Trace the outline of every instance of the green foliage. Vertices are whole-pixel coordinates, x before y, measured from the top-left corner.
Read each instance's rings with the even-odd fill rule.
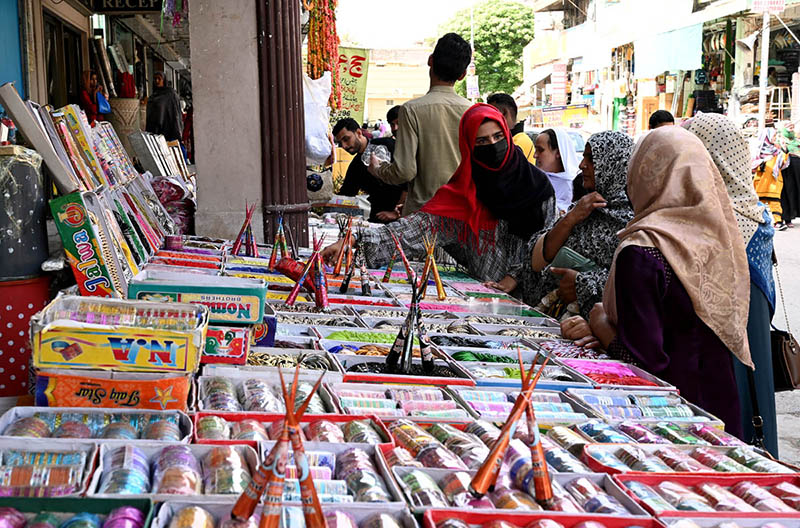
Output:
[[[474,59],[481,94],[500,92],[512,93],[522,82],[523,76],[522,52],[524,47],[534,38],[534,10],[513,0],[486,0],[474,6],[473,14],[475,55]],[[440,35],[449,32],[456,32],[468,41],[470,36],[470,8],[458,12],[447,22],[439,28]],[[461,81],[455,85],[457,92],[464,96],[466,89],[465,82]]]

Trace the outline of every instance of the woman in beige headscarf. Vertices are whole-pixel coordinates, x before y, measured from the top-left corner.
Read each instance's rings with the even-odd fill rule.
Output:
[[[699,139],[682,128],[665,127],[651,132],[640,141],[632,156],[628,176],[628,191],[635,217],[619,235],[621,242],[616,252],[604,293],[604,303],[596,305],[590,316],[591,332],[612,355],[634,362],[676,386],[684,397],[722,419],[731,433],[741,436],[740,407],[731,353],[745,365],[752,366],[747,337],[750,277],[743,239],[738,227],[724,183],[712,159]]]

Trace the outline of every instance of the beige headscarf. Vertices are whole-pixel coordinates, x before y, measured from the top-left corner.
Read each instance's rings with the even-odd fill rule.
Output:
[[[615,272],[617,255],[627,245],[659,248],[690,297],[696,313],[715,333],[732,353],[745,364],[752,367],[746,329],[749,306],[749,269],[744,245],[723,180],[704,145],[696,136],[680,127],[662,127],[647,134],[636,146],[628,169],[628,192],[635,214],[634,219],[618,235],[621,241],[614,258],[604,293],[604,305],[611,321],[616,325]]]

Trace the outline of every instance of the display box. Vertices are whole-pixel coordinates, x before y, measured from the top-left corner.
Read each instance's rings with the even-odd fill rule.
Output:
[[[414,375],[396,374],[372,371],[374,367],[366,366],[372,364],[385,364],[386,357],[382,356],[368,356],[339,354],[335,356],[341,365],[344,372],[344,382],[391,383],[401,383],[442,386],[447,385],[457,385],[474,386],[475,382],[468,372],[458,363],[443,354],[438,355],[434,354],[434,366],[438,369],[445,369],[453,373],[453,377],[449,377],[435,374],[431,375]],[[412,370],[421,371],[422,363],[420,358],[416,357],[412,359]]]
[[[215,326],[209,326],[206,336],[204,349],[203,349],[200,362],[203,364],[212,364],[217,363],[243,365],[247,362],[247,357],[250,347],[251,333],[249,327]]]
[[[101,493],[100,487],[103,473],[106,469],[105,462],[106,455],[111,451],[124,446],[117,444],[101,444],[97,456],[98,461],[90,482],[87,494],[88,497],[104,498],[112,498],[122,496],[136,498],[150,498],[154,501],[163,501],[175,497],[175,495],[151,492],[143,494],[111,494]],[[257,451],[248,445],[238,445],[233,447],[243,458],[251,475],[255,473],[260,463]],[[152,469],[153,459],[165,448],[176,444],[165,442],[142,442],[135,446],[148,458],[148,464]],[[203,458],[218,446],[190,444],[187,446],[196,458],[200,467],[204,467]],[[208,494],[204,493],[189,497],[216,500],[229,500],[233,503],[239,495]],[[150,490],[155,486],[156,482],[152,480],[153,475],[151,473]],[[201,473],[201,481],[206,480]]]
[[[174,273],[145,270],[134,277],[128,287],[128,297],[132,299],[166,302],[177,302],[201,304],[209,308],[209,322],[213,324],[256,324],[263,321],[266,290],[266,286],[263,280],[221,276],[188,275],[178,272]]]
[[[652,488],[665,480],[691,488],[702,483],[714,483],[726,489],[745,480],[761,487],[770,487],[780,483],[787,482],[800,487],[800,477],[789,475],[759,475],[749,474],[745,475],[737,474],[714,475],[672,474],[619,474],[612,477],[628,495],[639,503],[648,512],[659,517],[690,518],[711,518],[721,521],[758,518],[764,519],[779,518],[800,519],[800,512],[787,513],[769,512],[764,511],[754,512],[725,511],[707,512],[677,510],[658,511],[637,497],[625,485],[631,482],[639,482]]]
[[[41,497],[0,497],[0,508],[13,508],[24,514],[29,523],[33,517],[41,513],[54,513],[62,523],[70,519],[73,515],[86,512],[98,515],[104,520],[107,515],[118,508],[127,507],[132,507],[142,512],[143,522],[142,527],[150,526],[153,518],[153,502],[149,499],[121,498],[108,499],[56,497],[45,498]]]
[[[277,324],[277,320],[274,312],[271,306],[265,304],[263,318],[261,322],[251,327],[251,346],[268,347],[273,346],[275,340]]]
[[[418,528],[418,524],[404,503],[350,503],[346,504],[322,504],[323,513],[338,511],[345,512],[353,517],[358,526],[369,526],[365,522],[375,515],[384,514],[391,516],[402,528]],[[172,499],[163,503],[152,523],[150,528],[168,528],[173,517],[184,508],[191,506],[200,506],[213,516],[215,520],[219,523],[230,518],[234,502],[203,501],[201,505],[196,501],[191,501],[184,499]],[[284,518],[289,517],[289,508],[293,509],[292,518],[298,517],[303,518],[299,503],[284,502]],[[258,505],[254,515],[254,519],[260,519],[262,506]],[[295,526],[286,519],[281,526]]]
[[[85,296],[112,297],[125,297],[127,290],[127,282],[133,275],[119,255],[114,252],[112,243],[121,248],[127,242],[114,239],[105,223],[104,214],[100,209],[96,195],[91,192],[76,192],[50,200],[50,206],[53,218],[64,247],[65,254],[73,272],[81,294]]]
[[[92,472],[96,464],[98,449],[97,444],[72,441],[61,443],[55,443],[48,439],[26,438],[7,438],[0,439],[0,453],[15,451],[23,453],[36,453],[38,460],[42,461],[45,457],[37,456],[42,453],[52,453],[59,457],[67,453],[80,453],[80,465],[48,464],[18,464],[6,466],[0,466],[0,475],[4,481],[14,482],[20,489],[14,490],[10,487],[0,483],[0,494],[7,496],[15,496],[19,497],[31,495],[34,490],[23,488],[27,484],[34,485],[34,475],[37,483],[53,483],[56,478],[52,476],[45,478],[47,475],[36,469],[51,467],[65,468],[59,472],[59,478],[63,478],[66,468],[72,467],[81,473],[76,478],[74,491],[66,494],[62,493],[57,496],[66,497],[76,497],[84,495],[88,489]],[[33,468],[32,473],[24,468]],[[16,476],[13,471],[21,471]],[[27,476],[27,482],[23,480]]]
[[[35,404],[40,407],[104,407],[116,409],[187,410],[187,403],[190,399],[191,375],[187,374],[167,378],[162,374],[67,370],[40,370],[36,376],[35,391]]]
[[[588,378],[592,379],[592,372],[601,372],[605,369],[612,371],[616,369],[621,369],[629,371],[635,376],[654,385],[646,386],[641,384],[637,385],[632,385],[605,383],[593,380],[596,385],[604,389],[624,389],[635,390],[639,389],[677,391],[678,389],[673,385],[657,377],[634,365],[611,360],[587,359],[577,359],[565,358],[558,361],[572,368]]]
[[[428,384],[381,384],[344,382],[342,383],[326,383],[325,388],[331,396],[337,412],[350,416],[362,416],[357,414],[357,410],[363,410],[365,416],[372,414],[380,415],[384,421],[390,421],[396,419],[406,419],[414,421],[420,420],[429,423],[453,423],[461,421],[471,421],[471,417],[468,412],[463,409],[461,402],[454,398],[451,392],[440,386],[432,387]],[[427,416],[413,416],[399,415],[392,413],[385,415],[381,414],[381,409],[354,406],[349,408],[342,400],[343,396],[348,391],[367,394],[380,393],[384,398],[395,402],[395,406],[390,410],[400,409],[401,402],[390,397],[387,393],[392,389],[435,389],[441,392],[443,400],[450,400],[454,402],[457,410],[461,410],[464,416],[462,419],[452,417],[442,418]],[[366,397],[354,397],[361,400]]]
[[[118,371],[183,373],[195,371],[198,367],[208,325],[208,308],[200,305],[107,299],[61,295],[31,319],[31,328],[33,348],[33,365],[39,368],[69,368],[110,369]]]
[[[327,414],[325,415],[312,415],[304,416],[300,423],[304,430],[310,424],[321,421],[331,422],[339,426],[350,422],[368,420],[381,437],[385,443],[393,443],[392,437],[385,425],[376,415],[362,415],[358,416],[341,414]],[[264,424],[269,434],[270,427],[273,423],[281,422],[285,419],[285,415],[272,413],[230,413],[198,412],[193,415],[193,420],[195,427],[202,418],[210,416],[217,416],[225,420],[230,424],[244,420],[255,420]],[[229,445],[246,444],[257,449],[257,441],[253,440],[224,439],[220,440],[201,438],[196,427],[193,442],[197,444],[222,445]],[[369,444],[353,442],[347,442],[350,446],[363,448]],[[310,442],[304,440],[304,444]]]
[[[497,521],[504,521],[517,528],[524,528],[538,521],[554,520],[565,528],[583,528],[585,524],[597,520],[597,516],[593,514],[563,514],[556,516],[554,512],[519,513],[507,513],[507,510],[496,510],[492,512],[475,512],[467,510],[445,509],[428,509],[423,516],[423,528],[436,528],[441,523],[450,519],[458,519],[473,527],[481,528]],[[607,516],[602,518],[602,523],[605,528],[629,528],[634,526],[640,528],[665,528],[664,524],[653,518],[615,516]]]
[[[109,412],[103,409],[68,407],[59,408],[55,407],[43,408],[39,407],[17,406],[6,411],[0,418],[0,438],[19,438],[18,436],[14,437],[6,436],[5,433],[12,424],[18,420],[29,417],[56,414],[70,414],[70,420],[76,420],[75,415],[82,415],[86,417],[81,421],[84,423],[91,422],[91,416],[97,416],[101,417],[108,416]],[[180,443],[189,443],[193,435],[193,423],[191,418],[186,414],[180,411],[168,411],[150,410],[146,414],[161,417],[175,416],[181,435]],[[51,437],[47,439],[57,444],[61,444],[73,442],[84,442],[97,443],[110,441],[97,437],[84,439],[70,438],[55,438]],[[116,409],[112,412],[123,421],[126,415],[131,415],[132,419],[144,412],[131,409]],[[136,442],[139,440],[126,440]]]

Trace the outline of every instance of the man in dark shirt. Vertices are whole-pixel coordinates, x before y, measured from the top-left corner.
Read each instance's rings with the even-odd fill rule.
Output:
[[[361,189],[365,192],[371,205],[369,222],[386,223],[396,220],[400,217],[397,207],[405,190],[405,186],[391,185],[382,182],[368,173],[367,167],[360,159],[369,144],[385,146],[391,155],[394,151],[395,141],[390,138],[379,138],[367,140],[357,122],[351,118],[346,118],[338,121],[333,129],[333,135],[337,144],[350,154],[355,156],[349,164],[343,184],[338,194],[345,196],[355,196]]]

